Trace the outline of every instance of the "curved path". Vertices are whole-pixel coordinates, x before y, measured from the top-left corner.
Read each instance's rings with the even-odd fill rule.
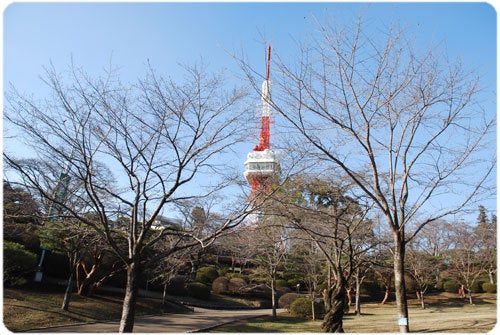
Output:
[[[173,314],[167,314],[147,316],[140,316],[135,318],[134,332],[139,333],[163,333],[174,332],[178,333],[202,331],[223,324],[238,320],[262,316],[271,315],[272,309],[248,310],[214,310],[199,308],[195,308],[193,313]],[[114,333],[118,332],[119,324],[119,321],[112,322],[103,322],[53,327],[29,331],[36,333],[43,333],[47,332],[52,333]]]

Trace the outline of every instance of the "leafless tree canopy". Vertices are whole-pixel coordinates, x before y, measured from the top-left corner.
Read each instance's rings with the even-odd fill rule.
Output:
[[[96,230],[123,262],[127,270],[127,288],[120,331],[132,332],[137,279],[146,258],[146,250],[167,236],[172,243],[157,255],[156,259],[167,256],[178,250],[199,244],[203,247],[211,243],[220,232],[241,222],[250,211],[246,199],[225,198],[227,212],[217,219],[218,224],[209,228],[192,225],[179,226],[170,222],[158,227],[159,216],[176,217],[191,204],[191,208],[234,183],[234,173],[223,155],[244,137],[245,110],[242,104],[246,95],[244,90],[227,90],[222,76],[209,74],[203,66],[185,67],[185,77],[182,82],[163,78],[150,68],[145,78],[132,85],[123,85],[114,70],[107,71],[105,76],[94,78],[72,65],[64,77],[51,67],[47,69],[43,80],[53,95],[39,102],[12,89],[7,94],[5,116],[8,127],[18,128],[26,143],[39,154],[39,160],[19,160],[9,148],[3,154],[8,167],[16,171],[23,184],[58,209],[56,214],[74,218]]]
[[[341,27],[333,19],[319,25],[307,42],[298,44],[297,57],[290,61],[277,57],[278,61],[273,65],[274,91],[272,104],[290,130],[289,138],[294,133],[303,141],[289,150],[303,152],[308,164],[318,172],[350,179],[356,184],[360,193],[370,198],[381,211],[393,236],[395,277],[399,315],[402,320],[408,320],[404,279],[404,247],[429,223],[475,207],[478,199],[490,198],[494,193],[493,171],[496,164],[494,137],[495,114],[482,108],[480,79],[474,70],[469,70],[458,61],[448,59],[442,49],[430,47],[419,50],[402,29],[384,28],[369,36],[362,21]],[[257,91],[258,87],[252,66],[240,58],[240,65]],[[401,331],[409,331],[408,324],[402,324]]]
[[[491,196],[493,190],[484,181],[490,176],[495,162],[494,143],[491,134],[494,129],[494,111],[483,111],[480,102],[480,79],[474,71],[469,71],[459,62],[447,59],[439,48],[418,50],[401,29],[390,29],[373,36],[367,35],[361,21],[353,27],[338,27],[328,24],[320,25],[316,34],[312,36],[309,43],[300,45],[296,62],[279,61],[274,67],[274,108],[304,139],[303,147],[309,152],[309,160],[314,163],[325,162],[332,173],[347,175],[367,194],[371,197],[389,218],[395,230],[411,222],[427,222],[463,210],[466,203],[474,196]],[[252,82],[256,82],[251,67],[243,61],[242,66]],[[431,206],[432,213],[421,214]]]
[[[64,78],[52,68],[47,69],[44,79],[54,96],[44,101],[34,101],[13,90],[8,93],[5,117],[9,124],[22,128],[25,142],[34,147],[44,161],[60,172],[66,171],[74,183],[78,184],[74,192],[59,200],[52,194],[59,177],[58,173],[47,174],[36,166],[28,166],[25,161],[20,161],[7,149],[4,156],[8,164],[22,170],[24,178],[37,186],[46,198],[64,205],[66,199],[78,197],[83,200],[83,204],[78,210],[67,205],[71,214],[100,230],[102,234],[108,235],[111,222],[120,217],[130,218],[131,224],[125,228],[138,239],[142,230],[150,228],[156,218],[168,204],[196,196],[202,196],[216,191],[228,183],[221,178],[221,157],[225,149],[241,139],[239,103],[244,96],[242,91],[224,92],[222,78],[209,76],[204,69],[193,67],[186,69],[188,79],[182,84],[158,77],[151,69],[146,78],[130,88],[122,85],[113,71],[109,71],[106,76],[95,79],[85,74],[82,70],[72,67],[67,74],[70,78]],[[212,188],[201,189],[196,193],[182,192],[182,187],[199,174],[211,179],[201,183]],[[98,213],[102,226],[86,219],[82,212]],[[43,186],[40,178],[50,179]]]

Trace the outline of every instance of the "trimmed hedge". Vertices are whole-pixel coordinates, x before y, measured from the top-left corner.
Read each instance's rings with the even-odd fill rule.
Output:
[[[205,266],[207,267],[202,267],[197,271],[195,279],[198,283],[199,282],[206,284],[211,284],[219,275],[218,271],[213,267],[209,266]]]
[[[210,289],[210,287],[202,283],[198,282],[193,282],[188,284],[186,288],[187,288],[188,295],[198,299],[205,300],[211,299],[210,298],[211,294]]]
[[[287,281],[283,279],[277,279],[275,283],[276,283],[276,288],[287,287]]]
[[[167,286],[167,293],[176,296],[183,296],[188,294],[186,287],[187,278],[186,278],[182,276],[177,276],[173,278],[172,278],[168,285]]]
[[[290,314],[294,317],[308,319],[312,319],[312,300],[309,298],[297,298],[290,306]],[[320,302],[314,304],[315,317],[318,319],[323,318],[325,314],[325,308],[324,303]]]
[[[284,308],[288,310],[290,310],[290,305],[297,299],[301,297],[302,297],[302,295],[297,293],[291,292],[289,293],[287,293],[281,296],[278,301],[278,305],[280,308]]]
[[[483,292],[482,287],[483,282],[476,282],[478,281],[474,282],[471,288],[472,293],[481,293]]]
[[[484,292],[489,293],[496,293],[497,291],[497,285],[493,283],[486,282],[482,284],[482,288]]]
[[[229,278],[222,276],[215,279],[212,284],[212,291],[217,294],[224,294],[229,293]]]
[[[445,291],[446,292],[453,293],[457,293],[459,288],[459,286],[457,282],[453,281],[447,281],[443,283],[443,288]]]
[[[242,278],[241,278],[235,277],[237,278],[232,278],[229,280],[228,289],[230,293],[234,294],[238,294],[242,293],[241,291],[246,285],[247,287],[247,282]]]

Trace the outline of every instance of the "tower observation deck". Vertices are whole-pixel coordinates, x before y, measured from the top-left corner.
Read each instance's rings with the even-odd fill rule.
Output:
[[[252,186],[251,201],[256,201],[262,195],[270,191],[271,186],[276,180],[280,171],[280,166],[275,153],[270,147],[270,117],[271,87],[269,79],[270,61],[271,46],[268,45],[266,71],[266,78],[262,84],[261,96],[262,106],[262,111],[259,142],[253,149],[253,151],[248,153],[246,161],[244,163],[245,168],[244,175],[247,181]]]

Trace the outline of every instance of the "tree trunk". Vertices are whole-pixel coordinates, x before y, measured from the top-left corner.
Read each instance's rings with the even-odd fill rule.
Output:
[[[135,261],[127,265],[127,280],[126,289],[122,309],[122,313],[119,330],[120,333],[133,331],[134,324],[136,303],[137,301],[139,276],[140,272],[138,264]]]
[[[163,290],[162,301],[162,305],[164,306],[166,302],[166,296],[167,288],[168,284],[166,283],[164,283]]]
[[[396,307],[398,315],[398,323],[401,333],[405,333],[409,332],[409,326],[408,309],[406,295],[406,291],[404,273],[404,263],[405,251],[404,234],[400,232],[394,234],[394,267],[396,302]]]
[[[275,276],[274,273],[271,279],[271,285],[272,303],[272,320],[277,320],[277,306],[275,286]]]
[[[324,294],[326,313],[324,320],[322,324],[322,331],[330,333],[343,333],[343,318],[345,311],[348,306],[347,294],[344,280],[340,274],[339,279],[334,286],[329,288]]]
[[[355,291],[355,315],[359,316],[361,315],[360,296],[361,281],[359,278],[359,276],[356,276],[355,281],[356,279],[355,286],[356,284]]]
[[[347,297],[348,301],[348,305],[351,306],[352,306],[352,286],[351,288],[350,286],[346,288]]]
[[[91,267],[90,271],[88,271],[84,261],[82,260],[78,263],[77,268],[77,291],[78,295],[86,296],[90,296],[93,292],[95,284],[95,280],[94,279],[101,262],[102,256],[100,256],[95,258],[95,262]],[[83,280],[79,279],[80,268],[83,272],[85,277],[84,276]]]
[[[386,303],[389,297],[390,291],[390,289],[387,285],[385,289],[385,294],[383,299],[381,303],[382,305]]]
[[[424,299],[425,291],[421,290],[423,291],[420,291],[420,296],[421,306],[424,310],[426,308]]]
[[[468,296],[470,305],[473,305],[472,295],[472,291],[471,289],[467,289],[467,293],[468,291],[467,296]]]
[[[74,271],[71,271],[71,273],[67,283],[67,285],[64,296],[62,306],[61,305],[62,310],[63,310],[67,311],[69,307],[69,304],[72,292],[73,280],[74,275]]]

